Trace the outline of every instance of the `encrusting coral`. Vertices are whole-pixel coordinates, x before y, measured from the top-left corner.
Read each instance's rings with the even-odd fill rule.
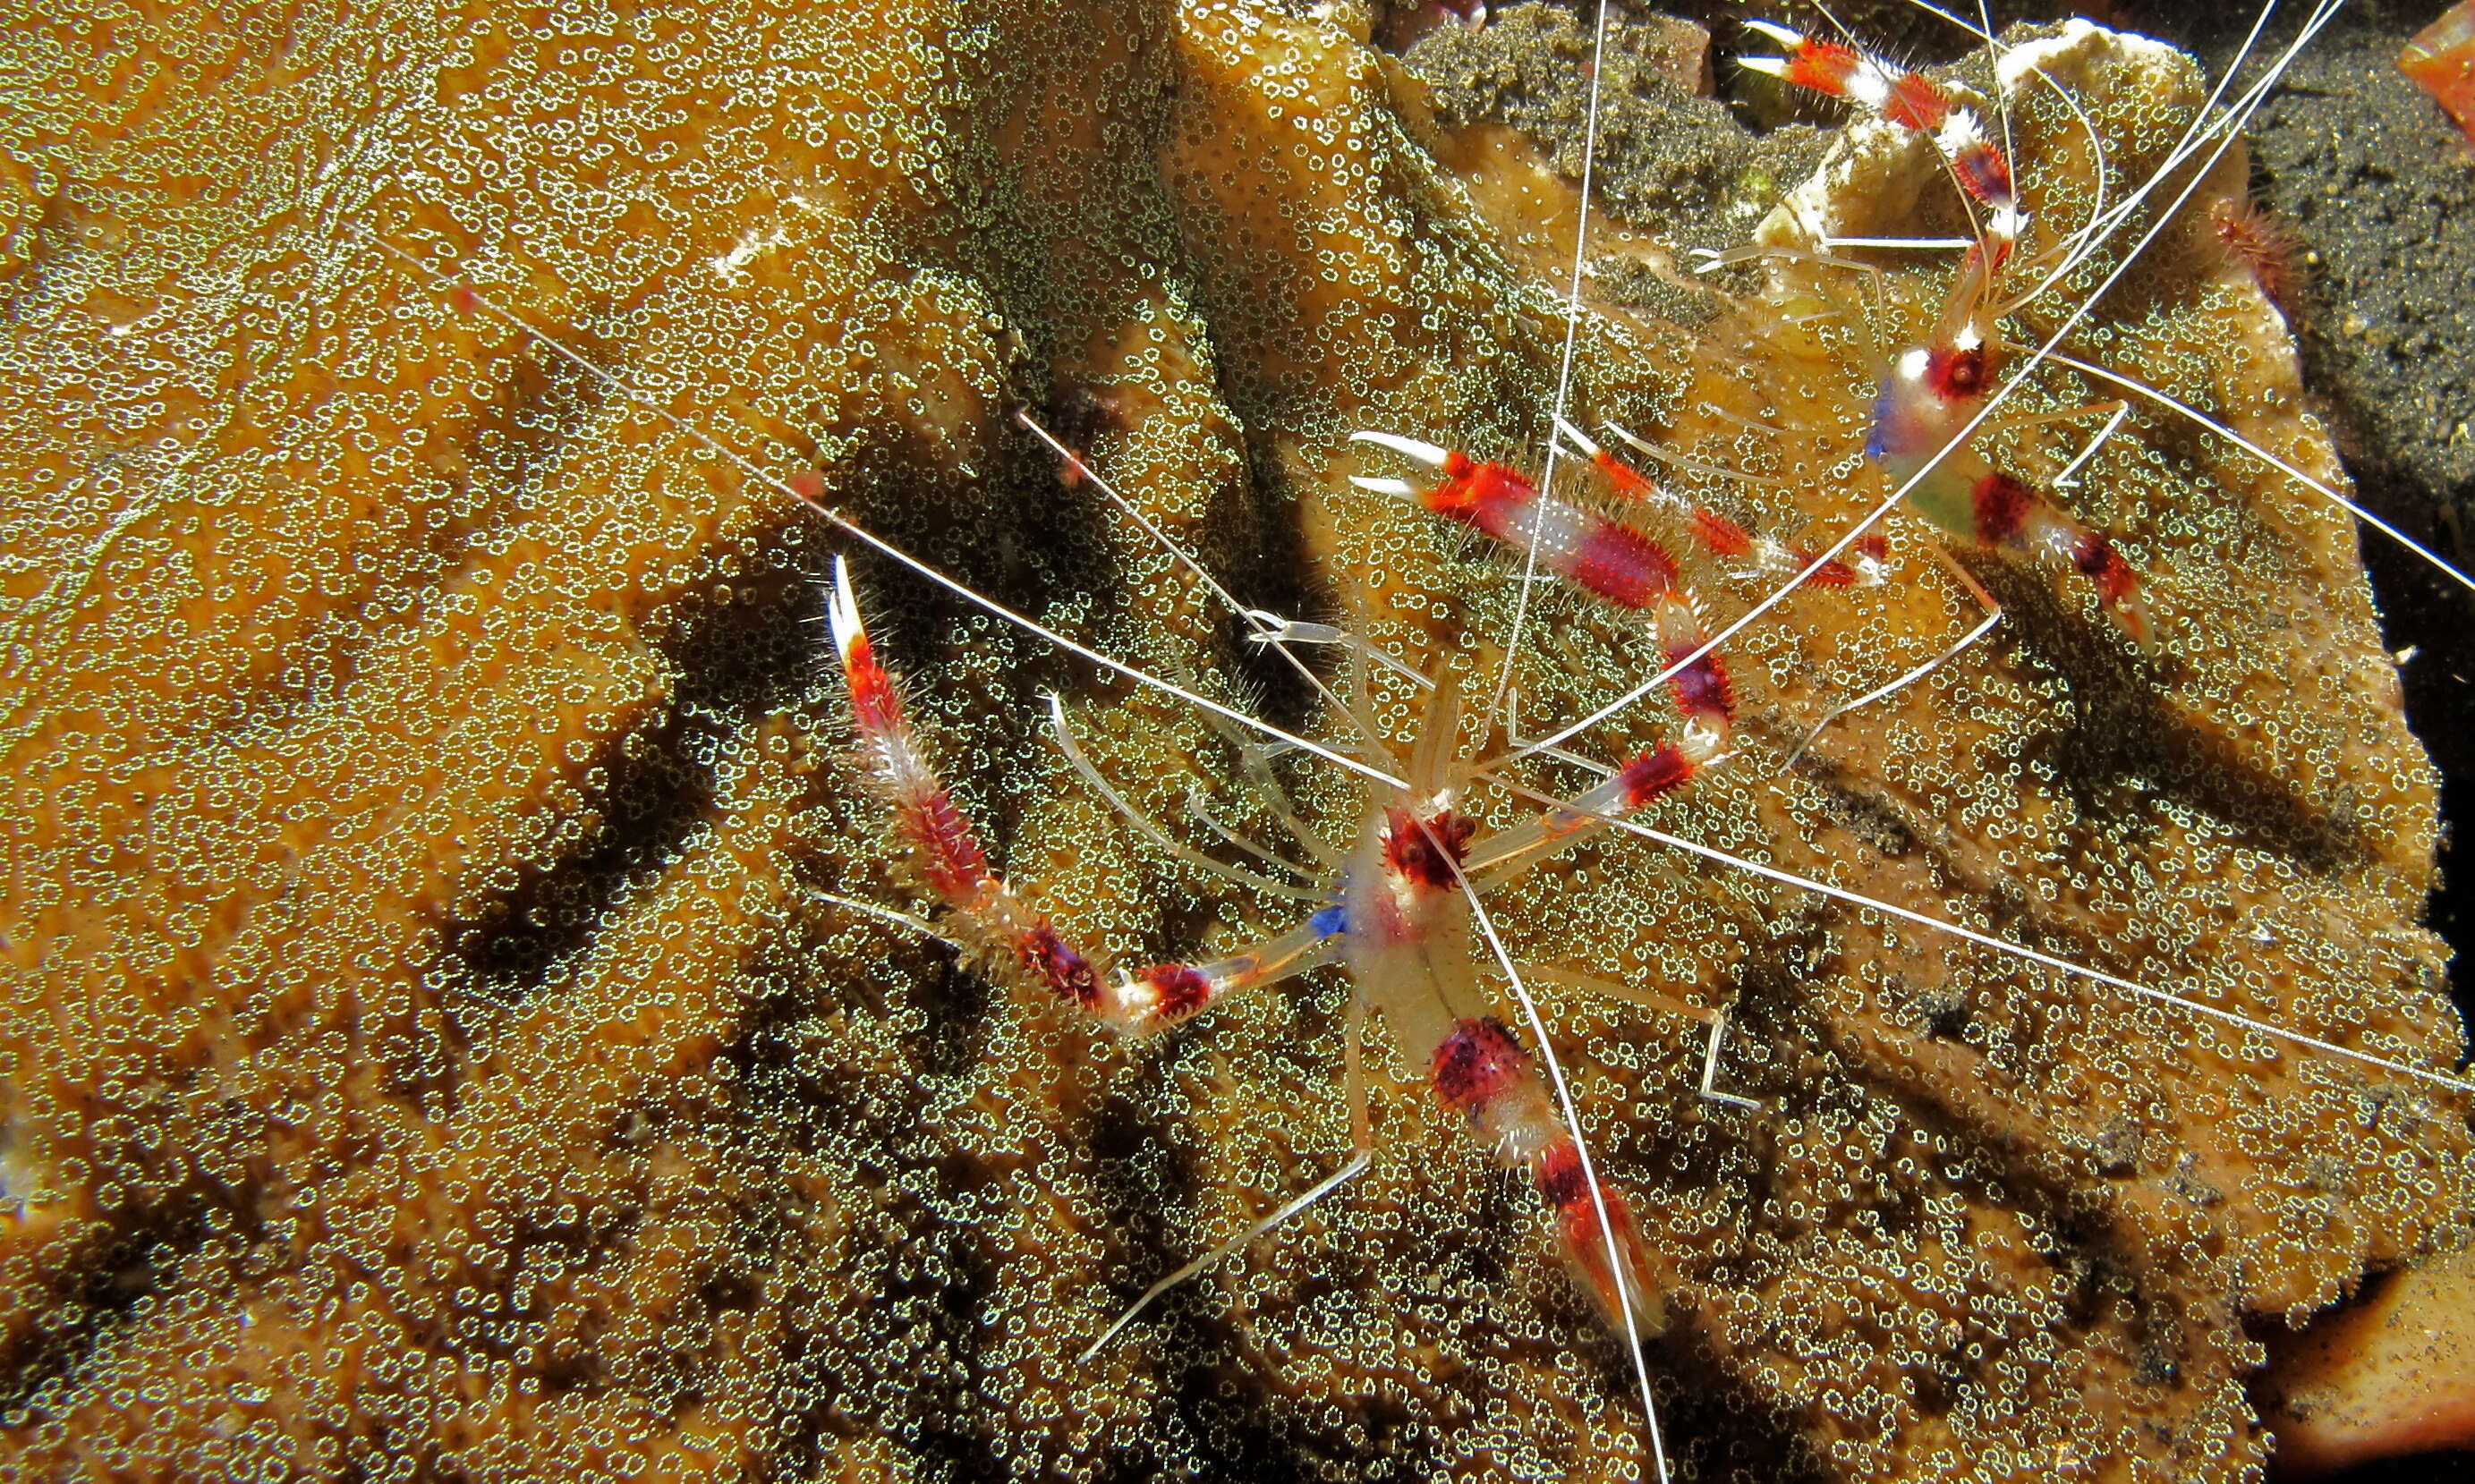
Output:
[[[2314,1477],[2364,1461],[2464,1447],[2475,1426],[2475,1396],[2462,1380],[2475,1361],[2475,1249],[2461,1249],[2382,1277],[2360,1302],[2325,1319],[2288,1343],[2267,1377],[2263,1412],[2280,1438],[2277,1462],[2282,1475]]]
[[[797,506],[466,300],[463,284],[942,569],[1116,656],[1320,729],[1168,554],[1010,427],[1025,403],[1250,601],[1349,623],[1420,666],[1491,678],[1519,584],[1413,510],[1349,487],[1375,426],[1535,463],[1564,324],[1553,268],[1519,223],[1572,219],[1572,187],[1509,130],[1440,116],[1359,12],[1308,18],[1243,4],[712,5],[688,10],[172,11],[83,27],[14,22],[6,134],[7,894],[1,1429],[19,1469],[265,1476],[1635,1476],[1645,1444],[1622,1361],[1546,1257],[1531,1214],[1400,1068],[1378,1076],[1376,1170],[1186,1290],[1092,1363],[1073,1358],[1137,1290],[1343,1157],[1336,979],[1238,1004],[1140,1050],[954,972],[944,950],[819,893],[895,904],[879,820],[835,765],[843,731],[811,588],[830,535]],[[2074,982],[1884,917],[1623,839],[1545,869],[1496,907],[1517,956],[1735,1010],[1724,1077],[1760,1114],[1697,1102],[1698,1025],[1547,978],[1539,985],[1604,1159],[1638,1192],[1679,1322],[1653,1354],[1679,1462],[1702,1476],[2242,1478],[2268,1447],[2242,1391],[2258,1326],[2300,1320],[2376,1269],[2463,1239],[2471,1187],[2463,1098]],[[2148,573],[2167,655],[2139,656],[2035,573],[1978,564],[2011,610],[1995,638],[1785,759],[1815,719],[1947,645],[1975,612],[1904,515],[1883,588],[1799,594],[1729,645],[1745,705],[1739,756],[1657,817],[1662,828],[2307,1033],[2446,1071],[2462,1043],[2421,910],[2438,820],[2342,517],[2215,437],[2143,405],[2068,497]],[[1266,825],[1207,725],[863,555],[916,709],[1017,876],[1085,937],[1192,953],[1283,925],[1282,911],[1154,852],[1079,786],[1040,727],[1039,691],[1060,690],[1100,771],[1165,817],[1197,780],[1221,813]],[[1896,345],[1935,313],[1949,269],[1887,256],[1871,276],[1783,258],[1727,275],[1692,327],[1592,294],[1571,405],[1773,483],[1676,475],[1767,530],[1832,532],[1888,491],[1861,461],[1873,330]],[[2072,339],[2334,481],[2275,310],[2209,246],[2208,206],[2242,187],[2238,151],[2170,221],[2150,213],[2013,323],[2042,332],[2161,227]],[[2080,25],[2034,43],[2047,77],[2009,92],[2022,187],[2041,224],[2090,211],[2096,134],[2121,184],[2153,169],[2206,90],[2173,52]],[[1929,149],[1858,125],[1762,237],[1948,232],[1957,218]],[[1646,674],[1636,632],[1544,589],[1525,618],[1524,723],[1571,719]],[[1593,285],[1679,277],[1641,219],[1604,236]],[[2090,430],[2058,424],[1990,436],[2011,463],[2049,481]],[[1355,789],[1284,762],[1311,815],[1346,834]],[[2022,403],[2070,408],[2111,393],[2048,368]],[[1577,742],[1609,756],[1665,725],[1654,707]],[[1388,726],[1414,731],[1410,697],[1376,688]],[[1720,618],[1759,592],[1713,578]]]

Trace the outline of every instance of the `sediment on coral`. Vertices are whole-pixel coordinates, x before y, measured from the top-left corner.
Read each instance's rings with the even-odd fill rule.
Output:
[[[1338,724],[1256,657],[1172,556],[1011,426],[1019,405],[1067,426],[1109,480],[1246,599],[1338,622],[1482,693],[1523,610],[1525,724],[1577,718],[1644,676],[1641,635],[1473,551],[1419,512],[1351,487],[1354,428],[1385,427],[1534,466],[1558,381],[1562,268],[1528,226],[1577,215],[1563,146],[1368,44],[1375,16],[1233,4],[721,4],[685,12],[302,9],[16,27],[0,209],[9,851],[0,1081],[0,1439],[25,1471],[425,1476],[1636,1477],[1645,1441],[1625,1370],[1517,1201],[1404,1068],[1379,1069],[1375,1171],[1184,1291],[1090,1365],[1072,1358],[1142,1286],[1346,1157],[1338,976],[1239,1004],[1142,1049],[971,981],[943,950],[820,894],[900,904],[875,813],[836,763],[844,733],[812,589],[835,540],[789,499],[478,306],[465,285],[667,409],[971,585],[1123,659],[1319,734]],[[2103,991],[1883,917],[1623,839],[1544,868],[1495,909],[1517,956],[1736,1010],[1726,1076],[1762,1113],[1700,1104],[1698,1023],[1542,983],[1595,1141],[1679,1278],[1654,1365],[1679,1466],[1698,1478],[2246,1477],[2268,1446],[2242,1390],[2255,1338],[2463,1231],[2471,1195],[2465,1099]],[[2144,658],[2036,575],[1976,563],[2011,610],[1997,637],[1785,761],[1813,720],[1944,647],[1975,613],[1905,514],[1882,588],[1798,595],[1729,645],[1744,698],[1739,756],[1656,817],[1661,828],[2278,1024],[2440,1069],[2462,1053],[2437,939],[2417,925],[2438,821],[2343,518],[2211,435],[2142,406],[2071,496],[2149,574],[2170,652]],[[1287,925],[1286,911],[1153,850],[1079,786],[1041,731],[1040,692],[1061,692],[1099,769],[1179,829],[1188,789],[1271,838],[1224,741],[1201,720],[857,552],[926,730],[1014,873],[1078,934],[1128,955],[1205,953]],[[1888,491],[1860,459],[1875,336],[1920,334],[1948,270],[1883,253],[1869,276],[1782,258],[1712,288],[1681,272],[1648,206],[1601,238],[1588,283],[1673,281],[1680,297],[1586,291],[1570,405],[1745,475],[1671,477],[1766,530],[1828,537]],[[2274,308],[2206,246],[2207,207],[2242,186],[2239,153],[2213,170],[2071,339],[2340,483]],[[2041,224],[2084,218],[2097,157],[2140,180],[2205,94],[2186,59],[2086,27],[2035,38],[2056,82],[2010,96],[2022,185]],[[1951,231],[1956,216],[1929,151],[1850,125],[1807,182],[1751,179],[1769,241]],[[2086,436],[2053,425],[1994,435],[2005,460],[2049,480]],[[1282,761],[1305,811],[1331,835],[1356,829],[1355,786]],[[2116,266],[2112,246],[2014,320],[2032,338]],[[1654,704],[1577,742],[1609,758],[1671,724]],[[2050,411],[2110,394],[2050,367],[2017,395]],[[1703,596],[1725,619],[1762,590],[1716,572]],[[1375,688],[1395,740],[1415,730],[1412,696]],[[1579,775],[1540,759],[1519,780],[1569,791]]]

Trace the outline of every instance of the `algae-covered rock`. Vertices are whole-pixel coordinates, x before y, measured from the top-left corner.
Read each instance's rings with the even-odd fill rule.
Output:
[[[1094,1360],[1077,1354],[1138,1292],[1347,1157],[1336,969],[1136,1048],[956,971],[947,949],[844,900],[905,910],[875,807],[837,766],[844,734],[812,578],[849,549],[926,731],[1005,861],[1072,933],[1134,958],[1231,949],[1297,913],[1159,852],[1082,788],[1046,735],[1041,692],[1057,690],[1100,771],[1196,847],[1229,852],[1185,801],[1303,861],[1213,727],[845,541],[691,427],[992,596],[1115,657],[1320,738],[1343,729],[1150,535],[1012,426],[1028,406],[1244,601],[1343,624],[1485,696],[1517,625],[1521,725],[1534,736],[1647,679],[1645,636],[1350,483],[1376,426],[1537,466],[1565,333],[1561,267],[1523,232],[1576,216],[1570,182],[1502,121],[1455,118],[1344,10],[1008,4],[133,13],[105,25],[12,24],[5,214],[6,894],[0,1434],[22,1469],[135,1475],[1637,1477],[1646,1438],[1625,1362],[1549,1258],[1534,1214],[1402,1067],[1375,1058],[1373,1172],[1174,1297]],[[1593,1138],[1677,1279],[1654,1364],[1671,1451],[1699,1477],[2235,1477],[2262,1457],[2245,1326],[2301,1317],[2380,1267],[2460,1238],[2470,1189],[2464,1096],[2141,1000],[1631,838],[1545,868],[1489,906],[1554,1023]],[[2142,403],[2068,497],[2149,573],[2169,657],[2142,657],[2042,575],[1974,563],[2012,610],[1995,638],[1787,757],[1824,715],[1943,650],[1976,612],[1921,523],[1894,514],[1889,582],[1793,596],[1728,645],[1744,705],[1738,755],[1652,819],[1661,829],[2184,996],[2426,1069],[2454,1069],[2463,1039],[2420,911],[2437,826],[2430,771],[2401,718],[2344,519],[2217,436]],[[1875,347],[1922,332],[1949,270],[1884,253],[1871,274],[1780,259],[1734,280],[1690,328],[1585,291],[1568,404],[1670,447],[1677,486],[1775,534],[1826,542],[1889,491],[1859,458]],[[2275,313],[2201,241],[2207,204],[2242,183],[2233,155],[2169,217],[2170,191],[2011,323],[2041,337],[2154,226],[2156,242],[2068,338],[2333,480]],[[2015,153],[2046,245],[2156,166],[2205,90],[2171,52],[2083,28],[2040,44],[2053,88],[2015,70]],[[1925,149],[1851,127],[1798,210],[1865,203],[1879,232],[1946,232],[1955,209]],[[1734,1010],[1722,1077],[1758,1114],[1699,1101],[1700,1024],[1588,987],[1582,977]],[[1273,765],[1323,834],[1356,831],[1358,787],[1288,755]],[[1992,434],[2004,461],[2050,481],[2091,431],[2086,421]],[[1640,218],[1602,239],[1592,279],[1684,275]],[[1665,731],[1653,701],[1574,741],[1600,759]],[[1712,563],[1693,574],[1714,620],[1744,613],[1762,586]],[[2019,404],[2062,410],[2112,393],[2048,367]],[[1368,701],[1396,747],[1417,730],[1414,697],[1379,680]],[[1507,776],[1553,793],[1583,775],[1537,759]],[[1469,804],[1498,823],[1527,807],[1499,786]]]

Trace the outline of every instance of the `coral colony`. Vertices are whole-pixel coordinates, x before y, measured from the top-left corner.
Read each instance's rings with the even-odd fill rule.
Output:
[[[1848,102],[1827,151],[1697,255],[1594,198],[1512,129],[1467,117],[1354,6],[771,7],[724,0],[681,18],[530,14],[250,37],[175,15],[124,37],[127,68],[188,67],[174,94],[114,85],[111,144],[5,243],[19,275],[10,645],[12,857],[1,1281],[16,1379],[0,1423],[26,1468],[170,1474],[1087,1477],[2254,1477],[2271,1447],[2244,1389],[2268,1332],[2456,1238],[2474,1200],[2460,1026],[2422,910],[2439,820],[2360,572],[2356,522],[2246,228],[2242,121],[2273,53],[2220,90],[2170,47],[2072,21],[1922,74],[1757,17],[1749,65]],[[1434,44],[1517,32],[1599,79],[1633,23],[1457,6]]]

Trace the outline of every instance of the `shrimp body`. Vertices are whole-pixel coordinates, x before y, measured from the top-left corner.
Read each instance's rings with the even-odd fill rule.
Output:
[[[1930,137],[1958,183],[1974,202],[1987,208],[1986,235],[2006,243],[2017,238],[2027,222],[2017,196],[2009,159],[1993,141],[1973,108],[1938,83],[1842,43],[1815,39],[1770,21],[1747,20],[1748,29],[1780,45],[1785,56],[1741,58],[1739,65],[1783,79],[1797,86],[1852,103],[1903,129]]]
[[[1963,438],[1993,387],[1996,366],[1988,265],[2004,255],[1990,243],[1971,249],[1945,318],[1931,340],[1904,351],[1890,366],[1875,396],[1866,454],[1906,491],[1905,504],[1940,529],[1972,545],[2062,564],[2091,583],[2111,620],[2136,645],[2145,648],[2154,638],[2138,573],[2107,536],[2077,521],[2019,477],[1998,468]]]
[[[1868,453],[1893,480],[1906,486],[1906,506],[1943,530],[1972,544],[2064,564],[2092,583],[2108,615],[2137,645],[2146,646],[2154,637],[2136,572],[2107,536],[2076,521],[2021,479],[1998,469],[1971,446],[1954,446],[1932,429],[1958,421],[1931,383],[1948,370],[1948,359],[1922,348],[1909,353],[1885,381],[1877,399]]]
[[[1722,656],[1708,649],[1709,633],[1681,577],[1681,566],[1665,546],[1623,522],[1543,490],[1511,467],[1391,433],[1360,430],[1352,437],[1405,454],[1439,474],[1437,483],[1422,488],[1395,478],[1353,476],[1353,482],[1371,491],[1418,499],[1430,510],[1458,522],[1615,608],[1647,613],[1666,662],[1677,669],[1668,683],[1684,720],[1683,746],[1697,766],[1722,754],[1733,731],[1735,693]],[[1655,492],[1650,480],[1592,445],[1587,450],[1620,494],[1638,500]],[[1706,513],[1699,513],[1695,530],[1706,547],[1725,550],[1733,539],[1751,547],[1751,536]]]
[[[1369,813],[1321,908],[1290,931],[1212,963],[1166,962],[1112,974],[1107,954],[1076,946],[1032,900],[991,867],[972,828],[906,721],[894,675],[875,655],[841,563],[828,608],[852,713],[854,770],[886,804],[913,884],[942,911],[933,930],[954,941],[993,978],[1057,998],[1122,1034],[1142,1037],[1192,1017],[1229,992],[1276,983],[1340,958],[1352,972],[1358,1010],[1381,1009],[1409,1074],[1427,1080],[1445,1107],[1463,1116],[1502,1166],[1527,1174],[1551,1210],[1564,1258],[1615,1329],[1655,1334],[1665,1325],[1653,1265],[1625,1198],[1597,1176],[1528,1054],[1492,1009],[1478,973],[1471,919],[1480,873],[1501,882],[1689,782],[1711,747],[1699,734],[1643,754],[1572,803],[1473,845],[1477,822],[1452,806],[1459,784],[1440,760],[1459,722],[1448,685],[1434,709],[1406,787],[1385,791]]]
[[[1877,388],[1866,453],[1906,491],[1907,506],[1945,531],[1975,546],[2064,564],[2091,583],[2110,620],[2137,645],[2145,648],[2154,637],[2138,575],[2107,536],[2074,520],[2024,481],[1963,446],[1996,384],[2000,281],[2029,220],[2020,204],[2008,161],[1973,112],[1939,85],[1837,43],[1817,41],[1776,24],[1756,21],[1751,29],[1781,44],[1785,57],[1745,59],[1745,64],[1810,90],[1850,101],[1900,128],[1930,136],[1980,225],[1955,278],[1944,313],[1927,338],[1896,355]]]
[[[1491,1012],[1477,975],[1471,917],[1474,821],[1451,809],[1446,789],[1421,806],[1414,791],[1372,813],[1343,877],[1344,954],[1361,1005],[1382,1009],[1406,1067],[1426,1077],[1441,1105],[1462,1116],[1501,1167],[1527,1175],[1553,1216],[1561,1255],[1612,1328],[1654,1335],[1666,1325],[1655,1270],[1624,1196],[1592,1171],[1530,1057],[1512,1032]],[[1573,809],[1487,840],[1485,860],[1512,862],[1515,871],[1580,837],[1586,828],[1679,788],[1695,768],[1673,745],[1638,759]]]

